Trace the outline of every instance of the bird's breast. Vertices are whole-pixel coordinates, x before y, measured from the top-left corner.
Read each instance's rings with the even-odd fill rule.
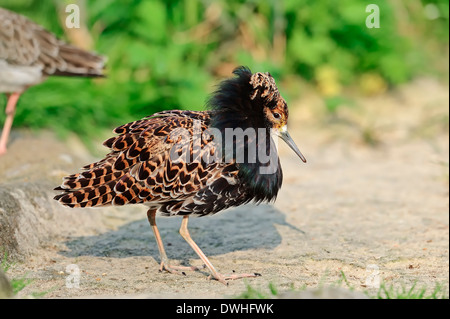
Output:
[[[0,92],[4,93],[23,92],[27,87],[38,84],[46,80],[42,73],[42,66],[23,66],[10,64],[4,60],[0,59]]]

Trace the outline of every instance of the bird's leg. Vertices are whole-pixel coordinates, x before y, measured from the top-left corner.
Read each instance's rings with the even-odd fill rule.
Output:
[[[20,93],[13,93],[8,96],[8,100],[7,105],[5,110],[6,116],[0,140],[0,155],[6,153],[7,149],[7,143],[10,131],[12,126],[13,120],[15,114],[16,106],[18,100],[20,96]]]
[[[194,271],[199,269],[198,267],[184,266],[173,266],[169,264],[169,260],[166,254],[162,240],[159,231],[157,227],[155,218],[156,216],[156,209],[151,209],[147,211],[147,216],[151,227],[155,236],[159,251],[161,259],[160,271],[166,270],[171,273],[179,274],[179,270],[180,272],[185,275],[184,270],[189,270]]]
[[[212,264],[198,246],[193,240],[190,236],[187,226],[188,224],[188,216],[183,216],[182,224],[179,231],[181,235],[198,255],[210,271],[212,277],[223,284],[227,285],[226,280],[230,280],[242,278],[254,277],[261,276],[260,274],[256,273],[232,274],[233,275],[223,275],[217,272],[217,271]]]

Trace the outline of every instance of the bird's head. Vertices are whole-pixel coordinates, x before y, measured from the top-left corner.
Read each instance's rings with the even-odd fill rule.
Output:
[[[266,127],[271,129],[288,144],[291,149],[298,155],[303,162],[306,162],[306,160],[290,136],[287,129],[287,124],[289,112],[286,101],[279,92],[274,79],[269,72],[262,73],[258,72],[251,75],[249,82],[252,88],[250,95],[250,100],[255,104],[262,108],[265,123]]]
[[[287,125],[288,113],[287,103],[280,94],[273,78],[268,72],[264,73],[258,72],[251,75],[249,83],[251,85],[252,89],[249,97],[252,102],[262,108],[265,121],[267,126],[273,129],[281,130],[283,126]]]
[[[213,120],[213,125],[219,129],[239,127],[245,130],[250,127],[255,128],[259,128],[264,127],[269,129],[284,140],[297,155],[298,155],[304,163],[306,160],[290,136],[287,130],[288,113],[288,107],[286,102],[280,94],[273,77],[268,72],[264,73],[258,72],[253,74],[249,68],[240,66],[232,72],[237,76],[226,80],[220,83],[218,90],[213,95],[209,102],[209,106],[214,113]]]

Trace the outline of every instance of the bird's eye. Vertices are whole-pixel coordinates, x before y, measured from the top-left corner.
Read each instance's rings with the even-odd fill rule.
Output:
[[[281,117],[279,113],[273,113],[274,118],[276,119],[280,119],[280,117]]]

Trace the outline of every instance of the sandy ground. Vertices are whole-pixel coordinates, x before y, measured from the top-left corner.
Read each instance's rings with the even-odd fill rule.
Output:
[[[190,272],[185,276],[159,272],[159,254],[145,215],[145,208],[138,206],[102,209],[76,209],[58,208],[55,216],[47,221],[48,233],[45,243],[9,269],[7,275],[11,278],[27,277],[33,280],[17,295],[23,297],[33,295],[43,298],[100,297],[199,298],[218,298],[235,296],[246,290],[246,284],[266,292],[270,282],[281,291],[295,288],[332,285],[340,279],[342,271],[351,286],[358,290],[373,292],[378,279],[388,285],[411,287],[414,283],[432,290],[436,284],[444,285],[448,297],[449,267],[448,86],[424,78],[383,96],[356,99],[359,108],[342,107],[334,117],[325,114],[320,100],[313,96],[306,96],[291,108],[290,132],[309,161],[303,165],[285,145],[279,146],[284,175],[284,183],[275,205],[244,206],[210,217],[190,219],[190,234],[221,273],[259,272],[262,277],[232,281],[226,286],[208,279],[206,271]],[[0,159],[0,188],[16,183],[42,182],[50,187],[58,185],[61,177],[94,159],[74,137],[62,143],[48,133],[32,134],[21,131],[14,131],[8,155]],[[201,266],[201,261],[178,234],[180,218],[158,218],[158,223],[169,257],[177,264]],[[69,269],[79,270],[79,288],[71,287],[70,276],[78,276]]]

